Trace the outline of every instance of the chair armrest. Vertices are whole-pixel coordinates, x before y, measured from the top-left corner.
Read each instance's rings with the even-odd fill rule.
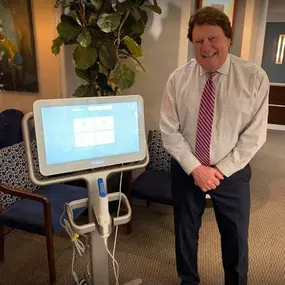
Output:
[[[44,212],[45,228],[45,233],[47,237],[51,237],[52,235],[52,226],[51,211],[51,207],[49,199],[44,196],[43,195],[34,193],[26,192],[22,190],[18,190],[10,188],[0,184],[0,190],[4,193],[16,196],[27,199],[38,201],[42,203],[43,205]]]
[[[32,200],[36,200],[45,203],[49,203],[49,201],[47,198],[40,194],[32,193],[21,190],[14,189],[0,184],[0,191],[4,193],[19,197],[28,199]]]

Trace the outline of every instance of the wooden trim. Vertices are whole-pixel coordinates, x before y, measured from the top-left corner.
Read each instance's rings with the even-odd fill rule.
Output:
[[[234,32],[234,29],[236,20],[237,6],[237,1],[235,0],[234,2],[233,15],[232,24],[231,22],[232,26],[232,32]],[[233,35],[234,37],[234,34]]]
[[[283,107],[281,107],[269,106],[269,112],[268,123],[270,124],[285,125],[285,108]]]
[[[19,197],[28,199],[33,200],[34,200],[46,203],[48,200],[47,198],[40,194],[33,193],[27,192],[23,190],[19,190],[15,189],[2,185],[0,185],[0,191],[4,193]]]
[[[281,86],[270,86],[269,100],[269,104],[278,105],[284,105],[285,107],[285,88]]]

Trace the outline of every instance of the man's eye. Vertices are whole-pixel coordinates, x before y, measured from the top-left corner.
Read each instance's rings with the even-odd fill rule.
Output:
[[[203,41],[202,40],[198,40],[198,41],[195,42],[199,44],[203,43]]]
[[[212,41],[216,39],[216,37],[213,37],[209,38],[210,41]]]

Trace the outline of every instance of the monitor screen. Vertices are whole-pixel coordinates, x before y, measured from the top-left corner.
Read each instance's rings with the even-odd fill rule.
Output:
[[[118,164],[136,161],[144,159],[145,155],[145,132],[144,127],[143,104],[142,98],[137,95],[131,95],[129,96],[122,96],[87,98],[56,99],[52,100],[40,100],[34,103],[34,117],[39,158],[40,170],[43,175],[50,175]]]

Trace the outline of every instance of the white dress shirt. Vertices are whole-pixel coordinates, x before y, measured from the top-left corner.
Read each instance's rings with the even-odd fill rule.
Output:
[[[238,57],[229,54],[226,61],[214,77],[215,90],[215,106],[210,151],[210,163],[215,166],[227,177],[246,166],[266,140],[268,111],[269,80],[264,70],[260,67],[253,63],[245,61]],[[201,164],[195,156],[195,151],[196,132],[200,103],[204,87],[209,75],[195,60],[192,60],[171,74],[165,88],[161,107],[160,128],[164,145],[166,149],[180,164],[188,175]]]

